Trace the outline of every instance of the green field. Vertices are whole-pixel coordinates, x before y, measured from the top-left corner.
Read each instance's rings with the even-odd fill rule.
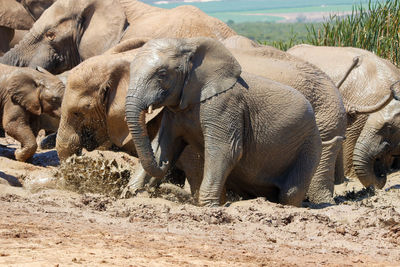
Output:
[[[255,22],[233,23],[231,22],[227,24],[232,28],[239,34],[247,37],[260,43],[277,46],[279,48],[285,50],[292,45],[303,42],[303,40],[307,40],[308,34],[307,27],[311,27],[312,24],[316,28],[321,27],[321,23],[284,23],[262,22]]]
[[[225,22],[230,21],[239,22],[237,23],[246,22],[277,22],[285,18],[278,16],[272,16],[267,14],[292,13],[297,13],[320,12],[327,12],[334,13],[350,11],[352,10],[352,5],[338,5],[336,6],[329,6],[323,7],[319,6],[309,7],[287,8],[283,9],[266,9],[251,11],[229,12],[222,12],[210,13],[211,16],[216,17]],[[254,15],[256,14],[266,14],[264,15]]]

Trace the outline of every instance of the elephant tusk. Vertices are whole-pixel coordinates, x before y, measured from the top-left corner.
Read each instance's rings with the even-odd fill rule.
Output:
[[[153,105],[150,105],[148,108],[148,114],[152,114],[153,112]]]

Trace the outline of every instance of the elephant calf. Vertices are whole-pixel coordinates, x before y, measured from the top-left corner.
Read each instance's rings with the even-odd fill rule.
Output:
[[[270,80],[248,73],[241,74],[241,67],[229,51],[218,41],[205,37],[185,39],[161,39],[149,41],[135,58],[131,65],[131,78],[126,101],[126,117],[143,169],[130,183],[138,188],[142,187],[148,175],[160,179],[164,176],[169,166],[173,166],[187,144],[204,159],[204,173],[199,192],[199,202],[203,205],[218,205],[225,185],[242,195],[248,197],[264,196],[272,201],[299,206],[304,198],[321,156],[321,141],[312,107],[302,94],[292,88]],[[165,106],[160,129],[151,144],[144,123],[145,111]]]
[[[16,150],[15,156],[18,161],[25,161],[34,155],[37,148],[36,137],[39,130],[46,124],[54,124],[51,118],[45,116],[47,115],[58,118],[60,117],[60,108],[64,90],[64,85],[60,79],[40,67],[36,70],[29,68],[19,68],[0,64],[0,125],[8,135],[12,137],[21,143],[21,148]]]

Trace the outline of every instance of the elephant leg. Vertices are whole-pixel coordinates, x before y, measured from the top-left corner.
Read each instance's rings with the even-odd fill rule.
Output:
[[[198,201],[198,196],[203,177],[203,171],[204,159],[197,153],[193,149],[190,145],[186,146],[178,160],[176,166],[185,172],[186,178],[189,184],[191,193],[194,198]]]
[[[316,171],[317,165],[321,157],[321,143],[318,130],[316,129],[314,135],[310,136],[308,140],[304,143],[302,147],[295,163],[287,175],[284,183],[280,186],[279,199],[279,203],[286,205],[301,206],[302,203],[306,195],[307,189],[308,189],[313,176]]]
[[[5,129],[6,133],[13,138],[21,143],[21,148],[15,151],[15,156],[16,160],[24,162],[30,158],[34,155],[37,149],[37,145],[35,136],[32,130],[28,124],[24,123],[20,123],[17,119],[16,121],[12,121],[7,123]]]
[[[217,206],[221,203],[222,199],[222,194],[224,191],[225,183],[228,176],[238,161],[240,160],[242,153],[238,152],[232,153],[232,149],[228,144],[223,146],[216,146],[212,148],[205,150],[204,171],[203,179],[200,187],[199,194],[199,204],[206,206]]]
[[[353,156],[355,144],[356,144],[359,137],[367,119],[368,119],[368,115],[359,115],[352,121],[351,117],[348,117],[348,122],[352,122],[348,126],[346,130],[346,139],[343,144],[343,153],[344,173],[346,178],[358,178],[354,170],[353,163]]]
[[[316,171],[311,181],[307,196],[310,201],[317,204],[325,203],[329,203],[334,204],[333,196],[335,177],[335,165],[344,137],[338,136],[329,141],[323,142],[322,147],[322,151],[321,158]]]
[[[343,146],[341,146],[339,150],[338,155],[336,160],[335,169],[335,183],[336,185],[344,183],[345,179],[344,171],[343,152]]]

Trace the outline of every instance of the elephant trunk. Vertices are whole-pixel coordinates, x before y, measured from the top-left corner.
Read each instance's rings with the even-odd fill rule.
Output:
[[[127,123],[133,139],[142,166],[146,172],[150,175],[154,177],[161,178],[165,176],[165,171],[163,167],[158,166],[155,159],[153,149],[152,149],[145,122],[145,114],[147,107],[139,98],[129,95],[128,94],[126,101],[126,113]]]
[[[363,132],[360,136],[355,146],[353,156],[353,165],[356,173],[361,182],[365,187],[374,186],[380,189],[385,185],[387,177],[386,176],[386,170],[383,158],[388,151],[390,147],[389,143],[385,141],[382,142],[382,138],[375,133],[370,131],[366,134],[364,129]]]
[[[79,152],[81,149],[80,140],[79,136],[74,130],[71,126],[70,127],[63,117],[60,122],[60,124],[57,135],[56,144],[56,149],[60,160],[64,160],[71,156],[72,155]]]

